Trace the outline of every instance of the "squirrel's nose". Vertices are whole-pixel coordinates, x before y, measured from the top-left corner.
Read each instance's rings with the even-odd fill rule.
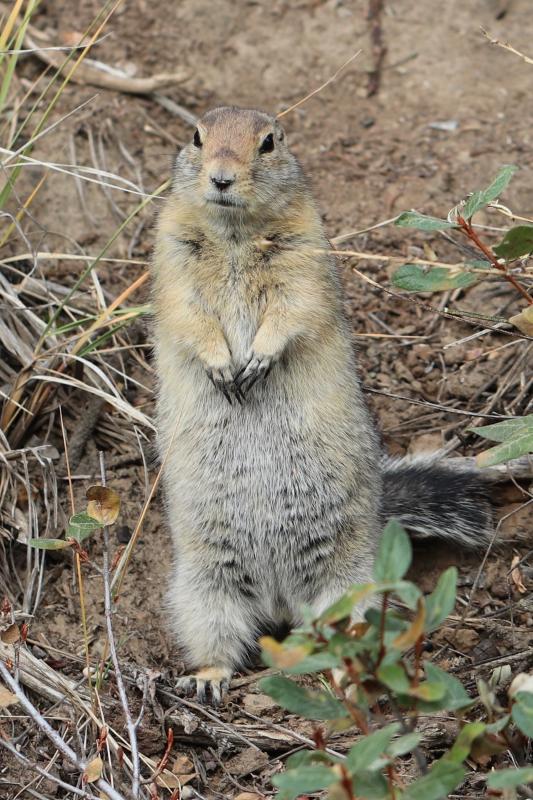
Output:
[[[219,175],[212,175],[210,178],[212,183],[221,191],[225,191],[227,189],[235,182],[235,176]]]

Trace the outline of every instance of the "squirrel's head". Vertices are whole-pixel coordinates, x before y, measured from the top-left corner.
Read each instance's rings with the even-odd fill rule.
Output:
[[[184,147],[177,159],[175,177],[175,190],[186,195],[194,203],[200,203],[227,215],[246,214],[257,215],[260,211],[270,209],[274,213],[286,205],[293,189],[300,185],[302,180],[299,165],[287,148],[283,129],[274,117],[260,111],[230,107],[221,107],[206,113],[199,121],[191,142]]]

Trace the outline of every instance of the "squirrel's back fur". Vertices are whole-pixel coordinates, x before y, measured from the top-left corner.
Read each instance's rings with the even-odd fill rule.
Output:
[[[288,151],[280,125],[271,117],[258,111],[223,108],[210,112],[200,122],[193,141],[182,150],[176,162],[173,188],[160,215],[153,268],[156,358],[159,378],[158,423],[160,455],[165,458],[164,485],[176,556],[170,596],[176,632],[191,666],[201,671],[193,678],[200,696],[209,680],[216,701],[221,683],[239,666],[261,627],[298,621],[303,603],[319,610],[333,602],[351,583],[369,581],[384,515],[395,514],[414,532],[447,536],[468,545],[488,530],[488,506],[473,476],[455,488],[472,490],[469,501],[445,494],[450,470],[433,465],[383,466],[378,437],[363,399],[336,268],[321,222],[298,162]],[[447,511],[439,503],[439,491],[451,502]],[[459,517],[468,508],[466,527]],[[431,507],[423,507],[426,488]]]

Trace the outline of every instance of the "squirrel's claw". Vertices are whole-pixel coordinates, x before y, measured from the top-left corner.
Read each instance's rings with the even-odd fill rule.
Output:
[[[213,385],[217,390],[221,391],[230,405],[232,405],[231,393],[234,395],[240,405],[242,405],[244,397],[239,387],[236,386],[234,379],[229,369],[217,369],[209,368],[205,371]]]
[[[183,676],[176,681],[175,687],[178,693],[190,696],[195,695],[197,703],[204,704],[208,704],[217,707],[221,705],[227,694],[229,687],[229,679],[222,677],[203,678],[200,674]]]
[[[249,392],[256,382],[261,379],[265,379],[269,373],[274,363],[272,358],[268,356],[252,354],[248,361],[235,376],[234,382],[241,393],[245,393]]]

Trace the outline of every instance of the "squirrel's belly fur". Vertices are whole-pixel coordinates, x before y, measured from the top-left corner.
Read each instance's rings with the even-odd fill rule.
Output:
[[[261,112],[220,108],[201,119],[193,140],[178,156],[173,189],[160,216],[153,267],[156,360],[159,383],[157,426],[167,508],[175,552],[175,565],[169,593],[172,621],[189,666],[200,671],[193,677],[200,698],[210,681],[214,700],[220,699],[221,685],[241,665],[261,629],[286,622],[297,623],[304,604],[320,611],[334,601],[353,583],[370,581],[380,530],[391,515],[398,517],[416,536],[438,536],[470,547],[487,538],[492,521],[486,486],[475,471],[457,475],[445,464],[383,460],[376,431],[362,396],[336,270],[321,223],[298,163],[287,149],[279,122]]]
[[[227,585],[227,591],[247,598],[261,622],[297,622],[302,604],[325,604],[350,583],[368,580],[379,529],[380,466],[377,440],[353,378],[354,363],[347,359],[344,375],[321,374],[316,365],[289,351],[264,382],[258,384],[243,405],[231,404],[209,383],[196,365],[173,356],[173,380],[162,385],[158,421],[163,455],[177,425],[165,469],[169,513],[175,535],[177,561],[192,559],[205,571],[200,583],[209,572],[213,582]],[[345,397],[343,412],[332,416],[331,406],[340,393]],[[188,585],[188,592],[202,591],[192,580]],[[203,381],[204,390],[199,397],[197,387]],[[310,396],[314,398],[312,410],[308,410]]]

